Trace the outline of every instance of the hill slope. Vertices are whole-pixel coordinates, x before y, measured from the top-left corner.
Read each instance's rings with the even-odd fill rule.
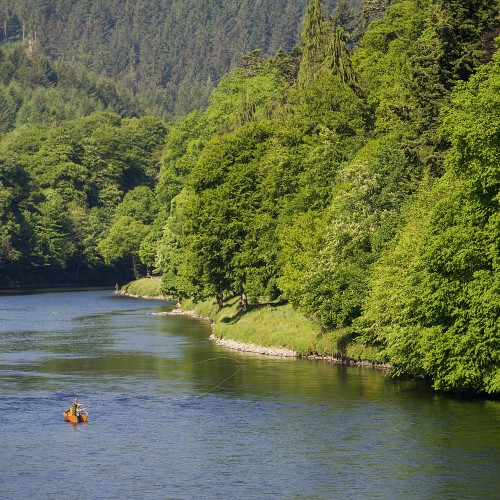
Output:
[[[244,55],[256,49],[261,49],[265,55],[273,54],[280,48],[290,50],[296,42],[306,2],[302,0],[235,1],[206,0],[202,2],[194,0],[78,0],[59,2],[52,0],[14,0],[0,3],[3,26],[0,36],[0,41],[17,41],[30,38],[36,41],[45,53],[52,58],[81,63],[86,69],[125,82],[130,89],[143,95],[149,106],[149,113],[167,109],[168,113],[181,114],[203,106],[219,77],[238,64]],[[329,0],[323,6],[331,12],[336,2]]]

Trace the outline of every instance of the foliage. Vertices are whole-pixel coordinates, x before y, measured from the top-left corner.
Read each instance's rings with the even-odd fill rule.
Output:
[[[201,110],[205,108],[210,94],[221,77],[241,62],[244,56],[259,48],[266,58],[275,53],[281,48],[289,52],[297,42],[297,35],[306,5],[302,0],[269,0],[263,3],[250,0],[227,0],[223,2],[215,0],[170,0],[167,6],[163,0],[80,0],[68,2],[14,0],[6,3],[0,14],[6,21],[5,30],[0,30],[0,42],[21,41],[40,49],[53,60],[70,61],[79,68],[84,67],[99,75],[123,82],[125,88],[132,90],[147,113],[164,117],[184,115],[195,109]],[[336,4],[335,0],[328,0],[327,7],[331,9]]]
[[[267,12],[279,3],[226,2],[223,8],[216,2],[171,2],[169,11],[179,22],[167,21],[157,2],[127,2],[82,0],[67,6],[64,21],[81,35],[70,52],[98,73],[125,77],[116,86],[61,60],[54,64],[41,53],[39,43],[55,55],[69,50],[48,21],[33,40],[34,18],[52,21],[64,4],[45,2],[28,12],[15,6],[3,18],[17,20],[24,44],[0,46],[0,277],[4,283],[102,279],[123,281],[132,271],[161,274],[162,293],[186,300],[206,300],[223,323],[222,334],[231,328],[251,343],[255,324],[267,325],[266,339],[259,341],[345,356],[373,355],[393,365],[393,373],[430,379],[437,389],[499,393],[499,266],[500,63],[493,41],[500,28],[498,2],[451,0],[365,0],[357,28],[347,2],[308,1],[297,48],[279,31],[269,35]],[[242,37],[233,51],[222,50],[223,31],[244,11],[256,38],[270,43],[248,47]],[[199,108],[168,123],[151,116],[135,116],[136,106],[120,88],[130,86],[147,109],[181,113],[186,109]],[[189,58],[176,46],[163,43],[165,30],[179,32],[180,20],[190,21]],[[198,81],[192,66],[200,52],[217,55],[218,68],[202,65],[203,81]],[[300,10],[293,1],[282,2],[282,18],[298,19]],[[306,322],[310,338],[290,333],[300,317]],[[233,56],[244,46],[246,54],[237,68]],[[286,49],[270,51],[271,44],[287,39]],[[278,324],[288,329],[287,336],[268,330]],[[270,321],[271,308],[278,309],[283,321]],[[152,37],[139,36],[146,18]],[[13,39],[17,32],[7,29],[2,36]],[[238,33],[246,33],[247,24],[239,22]],[[74,21],[89,13],[81,27]],[[199,44],[210,33],[210,44]]]
[[[499,391],[499,351],[498,322],[500,311],[499,295],[498,198],[500,183],[498,168],[500,153],[500,103],[498,97],[500,82],[500,61],[497,56],[493,62],[481,69],[469,82],[458,86],[442,127],[452,147],[447,158],[447,174],[435,186],[423,192],[412,208],[406,225],[392,247],[376,266],[373,274],[372,291],[361,326],[367,328],[367,334],[386,347],[388,358],[394,363],[396,372],[408,372],[416,376],[431,377],[437,389],[495,393]]]
[[[8,132],[24,124],[35,124],[55,127],[60,125],[63,121],[86,116],[96,111],[110,111],[125,116],[132,116],[138,113],[140,109],[129,92],[120,88],[109,80],[102,77],[98,77],[70,63],[58,62],[52,63],[39,49],[31,50],[22,44],[0,45],[0,134]]]
[[[155,197],[148,185],[153,185],[158,171],[157,167],[166,132],[165,126],[157,118],[125,119],[111,113],[97,113],[53,128],[39,127],[20,128],[5,137],[0,149],[0,163],[2,238],[2,256],[0,260],[0,275],[3,283],[50,281],[67,279],[73,282],[109,278],[104,262],[97,249],[99,242],[106,236],[118,205],[121,215],[134,215],[142,224],[151,225],[158,210]],[[106,255],[108,262],[114,261],[108,251]],[[126,192],[124,203],[119,205]],[[123,250],[121,255],[129,254]]]
[[[144,224],[130,216],[120,216],[115,220],[107,237],[100,241],[97,248],[99,252],[104,258],[105,262],[109,263],[126,258],[132,259],[134,274],[137,279],[140,276],[138,266],[138,260],[140,247],[143,240],[149,232],[149,228]]]

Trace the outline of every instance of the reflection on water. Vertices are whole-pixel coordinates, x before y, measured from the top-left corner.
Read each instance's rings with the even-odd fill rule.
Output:
[[[407,380],[393,381],[377,370],[344,367],[326,363],[264,357],[225,350],[208,341],[210,325],[192,318],[150,315],[173,305],[114,296],[110,291],[98,291],[0,296],[0,433],[3,447],[0,456],[0,498],[60,496],[71,485],[72,491],[90,498],[261,498],[265,496],[289,498],[402,498],[494,498],[500,490],[498,467],[500,460],[500,408],[498,402],[452,398],[433,393],[423,385]],[[63,421],[62,414],[76,392],[90,413],[89,424],[76,426]]]

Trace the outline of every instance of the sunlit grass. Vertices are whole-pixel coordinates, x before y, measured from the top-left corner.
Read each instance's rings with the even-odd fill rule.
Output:
[[[246,343],[251,343],[268,347],[284,347],[295,351],[300,354],[307,354],[313,341],[319,331],[318,326],[296,311],[289,305],[260,304],[255,306],[250,306],[248,312],[243,312],[238,306],[238,299],[235,299],[220,311],[216,318],[215,333],[218,337],[235,340]]]
[[[294,309],[291,305],[273,302],[250,305],[247,311],[242,310],[239,297],[235,296],[225,300],[224,307],[220,310],[215,300],[196,302],[186,299],[181,302],[181,310],[194,311],[198,316],[214,320],[214,333],[218,338],[267,347],[276,347],[290,349],[303,356],[312,355],[340,357],[356,360],[363,360],[378,363],[383,361],[381,354],[374,347],[367,347],[357,341],[348,328],[322,332],[318,323]],[[121,289],[128,294],[152,297],[161,296],[160,279],[143,278],[132,282]]]
[[[134,281],[124,286],[120,289],[124,292],[132,295],[136,295],[152,297],[161,296],[161,289],[160,291],[161,280],[156,278],[143,278]]]
[[[215,322],[214,333],[217,337],[249,344],[254,344],[266,347],[281,347],[293,350],[300,355],[316,354],[320,356],[340,356],[356,360],[381,361],[381,357],[374,348],[367,348],[358,342],[352,336],[349,329],[340,329],[325,333],[321,332],[319,325],[296,310],[290,304],[270,303],[250,305],[247,311],[243,311],[239,303],[239,297],[234,297],[225,301],[223,308],[219,311],[215,300],[196,303],[189,301],[183,301],[181,307],[185,310],[194,310],[199,316],[212,318]]]

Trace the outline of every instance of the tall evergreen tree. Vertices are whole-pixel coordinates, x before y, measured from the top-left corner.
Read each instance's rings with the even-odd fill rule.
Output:
[[[410,58],[412,73],[410,87],[415,103],[411,117],[416,126],[418,137],[415,142],[417,153],[423,163],[440,174],[443,152],[448,148],[447,144],[443,143],[436,132],[441,108],[448,103],[452,89],[460,81],[467,81],[478,66],[486,60],[485,41],[490,32],[500,26],[500,6],[498,1],[482,0],[472,2],[465,0],[439,0],[430,3],[427,12],[426,27],[413,47]]]
[[[0,18],[2,25],[2,29],[0,35],[0,39],[8,39],[8,25],[12,10],[12,0],[0,0]]]
[[[347,50],[345,33],[343,29],[340,25],[335,25],[331,36],[323,66],[328,70],[339,77],[342,82],[350,86],[355,85],[355,74],[351,63],[350,56]]]
[[[309,82],[313,80],[318,76],[318,72],[324,57],[324,47],[326,32],[326,26],[322,11],[322,0],[310,0],[304,18],[300,35],[300,43],[302,50],[302,57],[298,74],[298,83],[300,87],[303,87]]]

